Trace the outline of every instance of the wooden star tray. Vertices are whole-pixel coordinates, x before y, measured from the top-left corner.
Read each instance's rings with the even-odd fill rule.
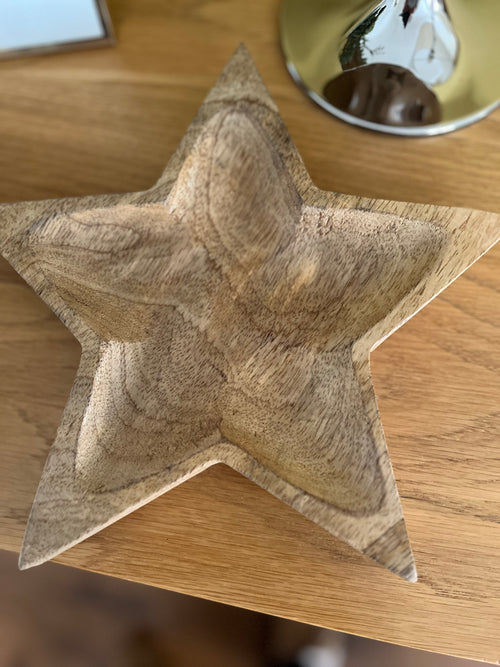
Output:
[[[318,190],[311,181],[274,104],[244,47],[240,47],[220,76],[157,184],[146,192],[0,205],[0,251],[82,343],[81,363],[31,511],[20,559],[22,569],[44,562],[215,463],[224,462],[357,549],[411,582],[416,579],[416,571],[370,377],[369,352],[455,279],[500,237],[500,217],[485,212],[373,200],[370,208],[356,207],[354,198]]]

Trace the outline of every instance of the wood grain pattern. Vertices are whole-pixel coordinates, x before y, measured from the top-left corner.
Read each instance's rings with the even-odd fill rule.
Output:
[[[32,508],[20,557],[21,569],[43,563],[213,464],[224,462],[363,553],[410,581],[416,581],[415,567],[369,373],[369,352],[459,275],[500,237],[500,220],[496,214],[377,201],[370,209],[354,207],[337,195],[314,187],[246,48],[240,47],[224,70],[156,186],[143,193],[1,205],[0,251],[77,337],[83,349],[80,366]]]
[[[61,562],[334,628],[427,649],[497,662],[499,654],[500,599],[498,549],[500,534],[498,435],[500,431],[498,366],[499,330],[500,252],[498,246],[370,356],[375,388],[419,572],[419,584],[406,586],[226,467],[220,465],[187,482],[64,554]],[[1,113],[0,200],[11,201],[144,189],[154,181],[227,58],[242,39],[248,44],[316,184],[326,189],[388,199],[411,200],[500,211],[499,115],[447,138],[409,141],[366,133],[337,122],[308,103],[286,75],[276,37],[277,3],[162,2],[147,0],[140,5],[110,2],[119,38],[118,49],[1,64],[0,75],[5,93]],[[3,548],[19,550],[30,505],[78,364],[80,346],[48,309],[4,262],[0,262],[0,444],[2,455],[0,494],[0,538]]]

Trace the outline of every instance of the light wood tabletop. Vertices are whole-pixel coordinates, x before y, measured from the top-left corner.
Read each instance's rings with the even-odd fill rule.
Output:
[[[498,246],[372,354],[372,369],[382,418],[419,574],[419,583],[409,584],[380,568],[227,467],[215,466],[62,555],[59,562],[330,628],[424,649],[494,662],[500,660],[500,406],[500,250]],[[419,140],[376,135],[341,124],[316,107],[295,87],[285,69],[277,38],[279,3],[275,0],[190,2],[186,0],[126,2],[109,2],[119,42],[116,48],[1,62],[2,104],[0,110],[0,202],[142,190],[153,185],[221,69],[241,40],[248,45],[315,183],[321,188],[371,197],[470,207],[500,213],[500,112],[472,127],[444,137]],[[76,340],[2,259],[0,273],[0,548],[19,551],[31,503],[80,358]]]

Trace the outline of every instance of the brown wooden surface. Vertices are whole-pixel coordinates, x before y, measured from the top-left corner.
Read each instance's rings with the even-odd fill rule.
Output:
[[[32,507],[19,560],[22,570],[53,558],[217,462],[228,465],[357,550],[411,582],[416,582],[416,570],[378,410],[370,370],[370,351],[429,302],[500,239],[500,215],[477,210],[370,199],[315,188],[246,47],[240,45],[227,64],[157,183],[145,192],[0,204],[0,253],[71,331],[82,347],[81,362]]]
[[[221,466],[205,472],[65,554],[61,562],[383,640],[490,661],[500,660],[500,561],[500,457],[498,447],[500,428],[500,250],[498,246],[442,295],[373,353],[372,368],[382,417],[420,577],[418,585],[406,584],[374,565],[242,477]],[[247,43],[314,180],[322,188],[375,197],[480,208],[500,212],[500,114],[454,135],[428,140],[407,140],[366,133],[339,123],[311,105],[293,85],[284,69],[276,36],[278,2],[122,2],[109,3],[120,45],[115,49],[1,63],[0,67],[3,101],[0,111],[0,202],[147,189],[158,176],[217,75],[240,40]],[[78,364],[79,345],[5,262],[0,263],[0,546],[18,551],[31,502]]]

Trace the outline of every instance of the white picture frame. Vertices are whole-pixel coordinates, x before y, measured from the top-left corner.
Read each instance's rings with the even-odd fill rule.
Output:
[[[26,56],[108,46],[115,44],[115,36],[106,0],[0,0],[0,60]]]

